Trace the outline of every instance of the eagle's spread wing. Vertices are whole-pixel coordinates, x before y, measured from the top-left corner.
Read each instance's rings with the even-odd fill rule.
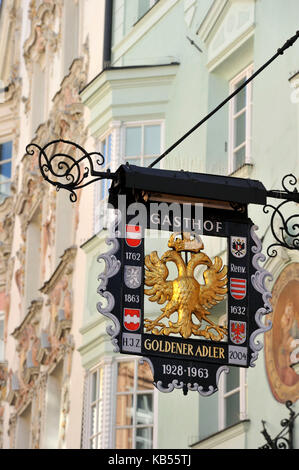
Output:
[[[169,273],[168,269],[164,263],[160,259],[156,251],[155,251],[145,257],[145,265],[147,269],[145,269],[145,285],[152,287],[149,289],[144,289],[145,294],[150,296],[149,299],[150,301],[154,301],[162,305],[166,300],[170,300],[172,296],[172,281],[166,281]]]
[[[213,264],[204,271],[203,275],[205,282],[205,284],[201,286],[199,294],[199,303],[202,307],[206,309],[211,308],[218,303],[223,300],[227,291],[227,268],[225,265],[223,268],[223,263],[220,257],[216,256]]]

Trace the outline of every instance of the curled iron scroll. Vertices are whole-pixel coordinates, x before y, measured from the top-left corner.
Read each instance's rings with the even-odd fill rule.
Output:
[[[38,151],[38,160],[40,171],[44,179],[49,183],[55,186],[57,190],[64,189],[70,192],[70,198],[71,202],[77,202],[77,195],[75,191],[99,180],[104,179],[113,179],[114,175],[110,170],[104,171],[97,171],[96,168],[105,165],[105,160],[103,155],[99,152],[94,152],[88,153],[83,147],[76,143],[66,140],[58,139],[47,143],[43,148],[35,143],[30,143],[26,148],[27,155],[34,156]]]
[[[298,200],[298,192],[297,188],[292,189],[289,187],[297,185],[297,179],[294,175],[290,174],[283,178],[282,183],[283,191],[279,192],[270,192],[269,197],[278,197],[285,200],[276,207],[271,204],[264,205],[263,212],[267,214],[272,211],[270,226],[272,234],[275,240],[267,249],[267,253],[269,257],[274,257],[277,255],[277,251],[276,247],[283,247],[292,250],[299,250],[299,214],[287,215],[288,208],[291,203]]]

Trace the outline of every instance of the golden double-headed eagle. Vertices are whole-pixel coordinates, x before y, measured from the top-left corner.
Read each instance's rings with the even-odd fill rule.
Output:
[[[205,247],[197,234],[191,241],[190,233],[184,233],[182,238],[177,238],[179,234],[173,233],[168,242],[168,247],[173,249],[166,251],[160,258],[155,250],[145,257],[145,284],[151,288],[144,290],[150,301],[162,304],[168,301],[165,307],[161,309],[162,313],[156,320],[145,319],[145,330],[157,335],[168,335],[173,332],[179,334],[184,338],[188,338],[192,335],[200,336],[219,342],[227,333],[227,328],[218,325],[209,319],[210,309],[224,299],[227,292],[227,267],[223,265],[222,259],[216,255],[214,262],[201,250]],[[167,280],[169,271],[166,265],[169,262],[175,262],[179,274],[175,280]],[[199,265],[204,265],[208,268],[203,272],[204,284],[200,284],[194,277],[194,269]],[[168,318],[177,311],[178,317],[175,323],[169,320],[167,326],[162,322],[163,318]],[[181,255],[182,251],[192,253],[189,263],[185,263]],[[193,314],[196,318],[199,323],[193,323]],[[205,326],[202,321],[207,322]]]

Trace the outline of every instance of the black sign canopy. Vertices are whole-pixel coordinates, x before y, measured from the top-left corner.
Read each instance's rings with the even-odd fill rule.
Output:
[[[265,259],[261,253],[261,243],[256,234],[257,228],[248,217],[246,206],[250,203],[265,205],[267,192],[259,181],[193,173],[141,168],[134,166],[124,165],[119,168],[110,188],[109,202],[117,214],[110,237],[106,242],[112,249],[98,258],[105,260],[106,268],[100,277],[101,283],[98,290],[108,301],[106,307],[100,300],[98,310],[113,321],[113,326],[107,328],[116,352],[142,356],[151,366],[155,385],[160,391],[169,392],[176,388],[181,388],[185,394],[189,391],[197,391],[203,395],[210,395],[216,391],[220,374],[229,367],[254,367],[261,345],[256,339],[257,335],[266,331],[262,317],[271,311],[270,294],[265,287],[265,281],[269,274],[258,264]]]

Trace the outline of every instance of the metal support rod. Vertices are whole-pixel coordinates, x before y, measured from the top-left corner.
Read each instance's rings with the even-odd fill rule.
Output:
[[[292,408],[292,401],[288,401],[284,404],[289,411],[289,419],[283,419],[280,424],[283,428],[276,436],[276,437],[272,439],[268,432],[266,428],[266,421],[262,420],[263,429],[261,433],[264,437],[267,443],[260,447],[260,449],[294,449],[294,420],[298,417],[299,413],[295,414],[294,410]]]
[[[299,193],[296,191],[292,192],[288,192],[276,190],[270,190],[272,191],[267,191],[267,197],[273,198],[282,199],[299,203]]]
[[[299,36],[299,29],[294,36],[287,40],[283,46],[277,50],[276,54],[272,57],[262,66],[254,73],[238,88],[207,115],[201,120],[178,140],[165,151],[153,162],[148,166],[151,168],[153,167],[165,157],[180,144],[190,135],[215,114],[236,95],[254,79],[278,57],[284,54],[285,50],[292,46],[295,43]]]

